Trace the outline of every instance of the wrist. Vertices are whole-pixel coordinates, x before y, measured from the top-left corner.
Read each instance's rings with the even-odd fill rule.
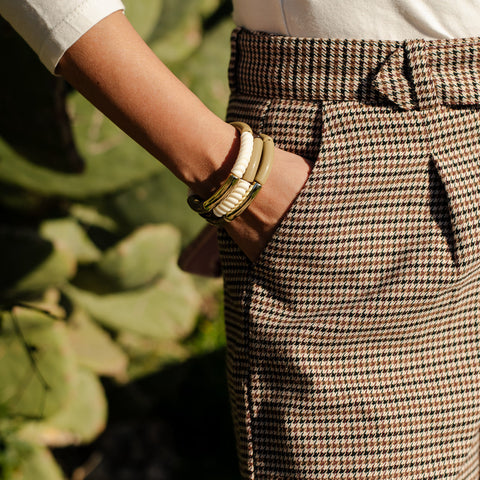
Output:
[[[185,175],[185,182],[193,192],[204,198],[210,197],[228,177],[237,158],[240,147],[240,136],[238,131],[232,126],[225,123],[220,131],[217,130],[216,141],[212,143],[212,139],[205,143],[205,151],[199,155],[196,165],[192,166]]]

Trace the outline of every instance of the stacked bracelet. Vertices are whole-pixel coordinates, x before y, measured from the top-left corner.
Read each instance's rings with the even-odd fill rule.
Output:
[[[245,211],[254,199],[265,182],[270,172],[274,153],[274,144],[272,138],[262,134],[258,137],[254,138],[251,128],[243,122],[233,122],[232,124],[240,133],[241,144],[237,158],[229,176],[219,189],[208,199],[204,200],[197,195],[193,194],[188,197],[189,206],[213,225],[220,225],[231,221]]]

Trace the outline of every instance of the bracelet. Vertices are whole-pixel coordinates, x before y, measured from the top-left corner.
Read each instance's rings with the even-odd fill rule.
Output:
[[[262,156],[264,145],[264,143],[261,137],[254,138],[253,150],[251,158],[247,168],[242,178],[249,183],[253,182],[258,171]]]
[[[232,122],[231,125],[238,129],[240,133],[240,137],[241,141],[239,152],[235,163],[232,169],[231,173],[239,178],[242,178],[249,164],[252,155],[254,139],[252,130],[248,125],[242,122]]]
[[[190,195],[187,200],[190,207],[198,213],[205,213],[215,208],[227,198],[232,192],[240,179],[244,174],[249,165],[250,158],[252,157],[254,146],[254,142],[253,133],[250,127],[246,124],[242,122],[233,122],[231,125],[238,129],[240,133],[240,146],[237,158],[230,174],[226,181],[222,185],[211,197],[204,201],[199,195]]]
[[[190,207],[196,212],[201,214],[206,213],[210,211],[214,208],[228,196],[232,191],[240,179],[232,174],[230,174],[224,184],[208,199],[204,201],[201,197],[195,194],[189,195],[187,201]]]
[[[270,173],[273,164],[274,152],[274,143],[273,139],[269,136],[264,134],[260,134],[263,142],[263,151],[262,156],[261,163],[255,176],[255,181],[261,185],[265,183]]]
[[[228,212],[237,206],[237,205],[242,199],[253,181],[258,170],[263,150],[263,140],[260,138],[254,138],[253,149],[250,161],[241,180],[237,183],[229,195],[212,210],[217,217],[222,217]]]
[[[225,215],[225,219],[228,223],[244,212],[252,202],[269,176],[273,162],[274,152],[274,143],[272,138],[261,133],[261,137],[263,142],[263,150],[260,165],[254,179],[254,183],[250,185],[250,187],[245,193],[243,197],[233,209]]]
[[[228,178],[214,194],[206,200],[195,194],[189,195],[188,203],[191,208],[198,213],[210,223],[218,226],[231,221],[245,211],[254,199],[267,179],[271,169],[274,153],[274,144],[272,138],[263,134],[258,137],[254,137],[251,128],[243,122],[233,122],[231,123],[240,133],[241,141],[238,156]]]

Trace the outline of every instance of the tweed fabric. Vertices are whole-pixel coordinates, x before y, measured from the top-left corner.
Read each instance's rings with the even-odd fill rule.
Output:
[[[279,146],[316,161],[310,177],[259,258],[253,265],[222,230],[220,235],[224,276],[229,384],[242,476],[248,480],[355,479],[473,479],[479,477],[480,381],[480,334],[479,330],[480,284],[480,39],[390,42],[301,39],[236,30],[232,36],[231,89],[228,120],[244,120],[257,130],[272,135]]]

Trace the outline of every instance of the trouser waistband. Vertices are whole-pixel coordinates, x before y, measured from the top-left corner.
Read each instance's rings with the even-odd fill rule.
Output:
[[[432,40],[381,41],[302,38],[274,35],[237,28],[232,35],[232,58],[229,75],[232,93],[269,98],[281,98],[299,100],[347,101],[354,100],[369,104],[385,104],[386,99],[404,110],[420,110],[433,108],[439,105],[480,105],[480,38]]]

